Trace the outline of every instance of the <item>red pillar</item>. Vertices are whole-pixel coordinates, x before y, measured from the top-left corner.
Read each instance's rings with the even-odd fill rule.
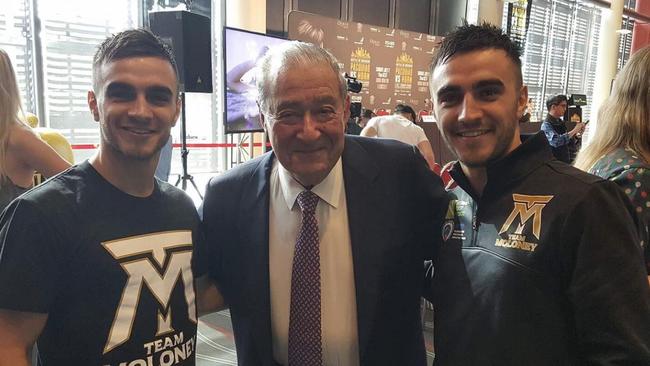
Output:
[[[636,23],[634,27],[631,46],[631,54],[642,48],[646,46],[650,45],[650,24],[640,24]],[[646,16],[650,16],[650,0],[637,0],[636,3],[635,11]]]

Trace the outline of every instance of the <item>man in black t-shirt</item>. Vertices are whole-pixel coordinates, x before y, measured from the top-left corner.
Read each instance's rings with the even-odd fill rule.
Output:
[[[29,365],[27,353],[34,343],[38,344],[40,364],[49,365],[195,365],[197,311],[191,264],[193,246],[198,244],[198,216],[191,200],[181,191],[153,177],[161,151],[179,114],[178,81],[175,61],[171,52],[157,37],[145,30],[128,30],[109,38],[100,45],[93,62],[93,90],[88,92],[88,102],[93,119],[99,123],[101,140],[97,153],[86,162],[72,168],[28,192],[9,206],[0,219],[0,365]]]

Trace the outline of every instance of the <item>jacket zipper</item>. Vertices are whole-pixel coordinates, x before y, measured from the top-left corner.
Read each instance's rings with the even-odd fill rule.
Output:
[[[472,227],[473,233],[472,238],[472,242],[471,246],[475,248],[477,240],[478,233],[478,229],[480,225],[478,221],[477,215],[478,211],[478,203],[474,200],[473,199],[472,212]]]

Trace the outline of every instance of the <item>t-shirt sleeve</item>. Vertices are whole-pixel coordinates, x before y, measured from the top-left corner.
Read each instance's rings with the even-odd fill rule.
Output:
[[[219,241],[226,233],[220,231],[218,227],[222,221],[218,214],[218,210],[219,204],[223,203],[217,197],[219,195],[210,188],[213,184],[211,179],[207,186],[204,199],[199,209],[201,220],[199,228],[200,234],[199,244],[194,246],[193,263],[193,270],[196,278],[206,275],[217,281],[220,277],[219,273],[221,256],[218,245]]]
[[[620,364],[633,365],[650,365],[650,293],[639,247],[639,240],[628,200],[614,184],[605,181],[592,186],[571,212],[563,229],[562,244],[564,249],[573,248],[571,253],[566,252],[558,258],[565,264],[569,281],[567,291],[572,305],[579,345],[581,364],[600,365],[610,364],[609,360],[618,360]]]
[[[60,261],[66,256],[58,242],[60,236],[52,228],[52,223],[45,219],[34,204],[24,199],[17,199],[4,212],[0,220],[0,308],[11,310],[29,312],[48,313],[57,294],[57,287],[62,283],[61,278],[66,265]]]
[[[378,134],[378,122],[378,118],[374,117],[367,122],[365,127],[370,127],[374,128],[377,132]]]
[[[199,212],[197,214],[197,219],[198,223],[192,232],[193,242],[192,269],[193,275],[196,279],[207,273],[208,268],[206,254],[205,234],[201,226],[200,218],[202,207],[201,205]]]
[[[424,131],[420,126],[415,125],[413,126],[417,128],[415,130],[416,140],[416,144],[418,144],[424,141],[428,141],[428,139]]]

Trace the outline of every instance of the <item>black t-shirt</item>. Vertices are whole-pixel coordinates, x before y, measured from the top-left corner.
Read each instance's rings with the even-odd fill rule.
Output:
[[[195,356],[197,319],[191,262],[193,245],[199,241],[198,215],[192,201],[181,191],[157,180],[154,191],[148,198],[138,198],[124,193],[105,180],[87,161],[78,166],[42,184],[12,203],[0,219],[0,308],[27,312],[48,313],[47,323],[37,342],[42,365],[195,365]]]

